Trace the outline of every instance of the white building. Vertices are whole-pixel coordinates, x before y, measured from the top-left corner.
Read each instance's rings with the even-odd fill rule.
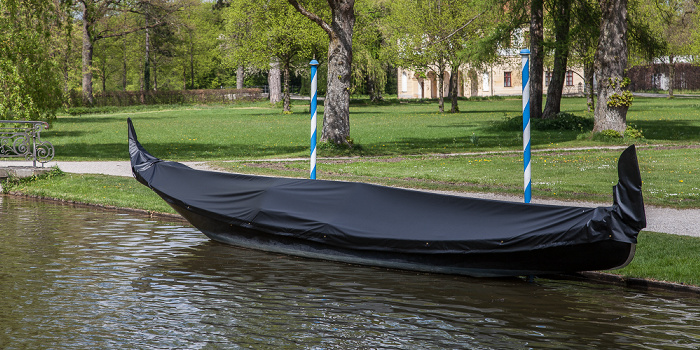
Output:
[[[510,96],[522,94],[522,60],[520,55],[515,56],[511,55],[504,59],[504,63],[492,65],[486,69],[480,69],[464,66],[459,71],[459,91],[458,96],[462,97],[483,96]],[[438,81],[436,73],[426,68],[427,74],[417,74],[411,69],[398,68],[398,99],[433,98],[438,98]],[[566,74],[563,95],[580,95],[584,93],[585,87],[582,67],[572,67]],[[449,97],[449,87],[450,69],[442,73],[444,78],[443,89],[443,96]],[[543,81],[545,92],[551,79],[551,72],[545,68],[545,72]]]

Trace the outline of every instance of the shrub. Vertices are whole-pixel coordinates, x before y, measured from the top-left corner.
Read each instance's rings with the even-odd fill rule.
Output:
[[[593,140],[600,141],[610,142],[619,141],[623,139],[623,135],[616,131],[611,129],[608,129],[594,134],[592,138]]]
[[[630,125],[628,125],[624,133],[624,138],[627,139],[632,139],[639,140],[644,138],[643,133],[641,129],[637,129],[636,126]]]
[[[585,117],[578,116],[571,113],[564,112],[560,112],[555,119],[531,119],[530,121],[532,130],[559,130],[582,131],[592,130],[593,126],[593,119]],[[515,116],[517,117],[506,118],[502,121],[495,124],[495,127],[500,130],[507,131],[522,131],[522,116]]]

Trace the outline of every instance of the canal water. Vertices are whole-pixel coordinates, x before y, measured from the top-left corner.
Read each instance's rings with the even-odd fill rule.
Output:
[[[700,299],[666,293],[651,293],[599,284],[541,279],[531,284],[519,279],[477,279],[370,268],[277,255],[227,246],[212,242],[189,225],[159,221],[142,216],[12,197],[0,197],[0,349],[491,349],[585,349],[696,349],[700,347]]]

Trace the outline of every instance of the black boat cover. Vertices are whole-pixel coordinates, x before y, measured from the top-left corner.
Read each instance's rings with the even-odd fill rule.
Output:
[[[620,156],[618,166],[619,182],[613,189],[614,204],[609,207],[592,208],[518,203],[446,195],[360,183],[256,176],[196,170],[176,162],[163,161],[151,155],[139,144],[131,120],[129,120],[129,148],[134,176],[137,180],[151,188],[167,201],[216,220],[279,235],[290,236],[350,249],[418,253],[495,253],[525,251],[609,240],[635,244],[637,234],[646,224],[635,146],[628,147]]]

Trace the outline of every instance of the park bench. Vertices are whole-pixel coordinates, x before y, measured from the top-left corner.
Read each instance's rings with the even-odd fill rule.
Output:
[[[35,168],[37,162],[41,163],[43,168],[44,163],[51,161],[54,156],[54,147],[50,142],[41,140],[40,133],[42,129],[48,129],[49,124],[42,121],[18,121],[0,120],[0,158],[4,158],[23,157],[27,160],[32,160]]]

